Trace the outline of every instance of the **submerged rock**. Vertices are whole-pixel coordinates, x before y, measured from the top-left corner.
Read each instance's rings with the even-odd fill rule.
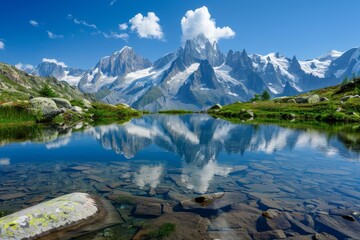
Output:
[[[0,219],[0,239],[5,240],[9,240],[32,239],[40,237],[47,239],[69,238],[81,235],[88,232],[93,231],[116,224],[121,223],[119,216],[109,203],[104,200],[85,193],[71,193],[31,207],[1,218]]]

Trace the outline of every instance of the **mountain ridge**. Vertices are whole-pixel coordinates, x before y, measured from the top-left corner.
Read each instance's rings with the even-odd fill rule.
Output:
[[[191,110],[202,110],[222,100],[222,104],[228,104],[232,101],[247,101],[256,94],[266,90],[274,97],[305,92],[319,88],[338,84],[346,77],[360,74],[360,48],[354,48],[342,53],[334,50],[320,57],[300,62],[294,55],[291,59],[278,53],[271,53],[266,55],[254,54],[248,54],[245,49],[241,51],[229,51],[226,55],[221,52],[217,42],[212,43],[202,35],[198,37],[192,40],[188,40],[174,52],[165,55],[152,63],[135,52],[133,48],[127,46],[109,56],[103,57],[92,70],[85,71],[76,85],[82,92],[100,93],[100,100],[107,103],[125,103],[140,109],[153,111],[185,108]],[[196,81],[189,79],[200,67],[205,59],[209,64],[206,73],[198,74]],[[217,87],[214,91],[209,91],[207,87],[199,86],[199,82],[207,82],[209,76]],[[224,96],[222,98],[216,97],[218,95]],[[188,101],[193,98],[194,102]]]

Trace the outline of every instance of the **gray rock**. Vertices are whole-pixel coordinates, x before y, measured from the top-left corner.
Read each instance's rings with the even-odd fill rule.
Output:
[[[321,97],[320,100],[320,102],[328,102],[329,100],[329,99],[325,97]]]
[[[89,224],[93,224],[98,221],[100,225],[100,229],[112,224],[119,224],[119,218],[116,219],[115,214],[113,219],[104,219],[105,217],[113,214],[108,205],[105,206],[101,200],[84,193],[71,193],[20,211],[16,213],[6,216],[0,219],[0,239],[36,239],[41,236],[45,239],[55,239],[62,238],[67,239],[87,233]],[[83,223],[80,227],[79,231],[71,231],[79,222]],[[90,226],[91,231],[99,230],[99,226]]]
[[[60,98],[51,98],[56,104],[58,108],[62,108],[61,107],[68,109],[71,109],[72,107],[71,103],[66,99]]]
[[[222,109],[222,106],[219,104],[215,104],[215,105],[209,108],[209,110],[217,110]]]
[[[259,220],[262,221],[265,219],[263,226],[271,230],[283,229],[287,229],[291,227],[291,225],[281,213],[277,210],[273,209],[270,209],[268,210],[262,214],[264,218]]]
[[[79,114],[82,114],[83,113],[83,109],[82,108],[77,106],[74,106],[70,109],[73,111]]]
[[[207,234],[207,230],[210,222],[207,218],[203,218],[198,214],[183,212],[174,212],[172,213],[166,213],[150,222],[150,226],[144,226],[133,238],[134,240],[139,239],[144,239],[144,236],[155,229],[157,229],[164,224],[174,224],[176,227],[174,232],[170,233],[171,235],[165,239],[208,239]]]
[[[56,104],[52,99],[42,97],[39,97],[31,99],[29,101],[31,105],[31,109],[40,115],[41,120],[48,120],[52,119],[58,115],[62,113],[62,111],[58,108]]]
[[[280,230],[272,230],[270,231],[258,232],[253,234],[254,239],[256,240],[260,240],[277,239],[285,239],[286,237],[284,231]]]
[[[296,103],[298,102],[294,99],[291,99],[286,102],[288,103]]]
[[[162,210],[161,204],[157,203],[149,203],[143,202],[145,203],[139,204],[136,206],[135,215],[145,217],[158,217],[162,215],[162,213],[161,208]]]
[[[88,108],[86,109],[92,108],[92,106],[91,102],[86,99],[83,99],[82,101],[84,105],[84,108]]]
[[[344,219],[340,216],[332,216],[321,214],[322,215],[318,215],[315,219],[316,223],[326,227],[332,229],[332,231],[338,233],[336,234],[342,235],[345,237],[351,238],[358,239],[360,230],[360,223],[356,221],[354,222]]]
[[[295,98],[296,103],[316,103],[320,102],[320,98],[319,95],[315,94],[314,95],[303,97],[301,97]]]
[[[324,232],[325,233],[316,233],[313,237],[314,240],[337,240],[337,238],[329,234]]]

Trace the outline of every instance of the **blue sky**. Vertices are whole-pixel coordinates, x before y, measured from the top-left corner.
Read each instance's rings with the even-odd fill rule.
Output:
[[[181,44],[183,37],[181,20],[188,10],[193,10],[206,6],[219,31],[215,34],[222,51],[226,53],[229,49],[238,50],[246,49],[248,53],[266,54],[270,52],[278,52],[291,58],[295,53],[298,58],[303,60],[319,56],[333,49],[344,51],[360,45],[359,17],[360,1],[356,0],[339,1],[335,0],[293,0],[243,0],[195,0],[54,0],[48,1],[32,0],[6,0],[1,3],[2,12],[0,16],[0,61],[15,64],[20,62],[36,65],[44,58],[53,58],[63,62],[70,66],[85,68],[92,68],[101,57],[108,55],[126,45],[132,46],[137,53],[151,60],[155,60],[167,53],[176,50]],[[128,26],[127,30],[121,30],[118,25],[124,23]],[[189,20],[190,27],[196,25],[195,18]],[[154,12],[148,16],[148,12]]]

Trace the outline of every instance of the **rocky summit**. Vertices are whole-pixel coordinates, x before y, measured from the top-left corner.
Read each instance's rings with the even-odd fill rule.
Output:
[[[224,105],[239,101],[247,101],[257,94],[267,90],[274,97],[295,95],[312,90],[341,83],[344,78],[360,74],[360,48],[354,48],[344,52],[332,51],[315,59],[300,61],[295,56],[289,58],[278,53],[271,53],[266,55],[254,54],[249,54],[245,51],[235,51],[231,50],[226,54],[222,53],[217,42],[212,42],[202,34],[196,37],[186,41],[179,49],[160,58],[153,63],[137,54],[133,48],[127,46],[109,56],[103,57],[92,70],[85,71],[68,67],[62,63],[58,64],[54,61],[45,61],[38,66],[32,74],[43,76],[52,76],[76,86],[84,92],[93,93],[102,101],[110,104],[125,103],[136,108],[153,111],[175,109],[204,110],[218,103]]]

